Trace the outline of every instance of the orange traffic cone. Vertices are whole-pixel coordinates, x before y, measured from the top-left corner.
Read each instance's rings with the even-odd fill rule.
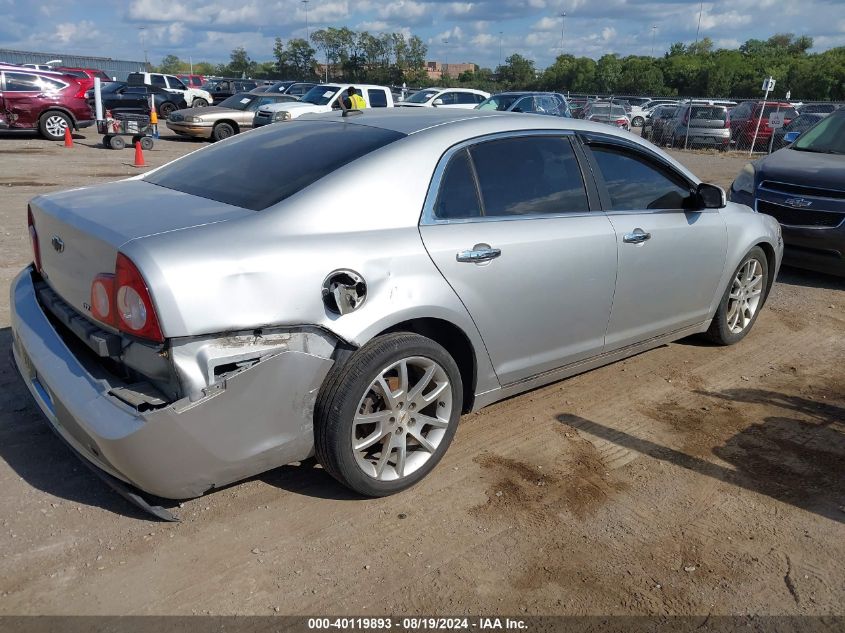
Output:
[[[136,140],[135,147],[135,152],[134,167],[144,167],[146,166],[143,153],[140,142]]]
[[[64,147],[69,148],[73,148],[73,141],[71,133],[69,127],[66,127],[64,134]]]

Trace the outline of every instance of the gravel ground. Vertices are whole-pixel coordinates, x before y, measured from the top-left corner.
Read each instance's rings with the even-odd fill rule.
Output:
[[[438,468],[414,490],[387,499],[365,500],[352,497],[313,463],[284,467],[175,507],[182,523],[155,523],[112,492],[52,435],[7,359],[10,345],[8,294],[0,300],[0,614],[460,614],[845,614],[845,369],[845,283],[839,279],[784,269],[753,331],[740,345],[719,349],[694,340],[681,341],[491,406],[463,418],[454,443]],[[4,288],[30,259],[25,217],[27,199],[39,193],[137,175],[131,150],[105,150],[92,130],[77,135],[73,150],[30,136],[0,136],[0,287]],[[727,187],[746,159],[740,154],[676,153],[701,178]],[[206,144],[165,137],[145,157],[151,168]]]

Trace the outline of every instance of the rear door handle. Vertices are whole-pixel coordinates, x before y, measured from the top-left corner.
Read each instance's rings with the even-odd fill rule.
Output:
[[[636,228],[633,232],[623,235],[623,242],[628,243],[632,243],[636,244],[644,242],[651,238],[651,233],[645,232],[640,228]]]
[[[500,256],[502,251],[497,248],[493,248],[485,244],[477,244],[470,250],[459,251],[456,256],[456,261],[461,262],[480,263],[487,262]]]

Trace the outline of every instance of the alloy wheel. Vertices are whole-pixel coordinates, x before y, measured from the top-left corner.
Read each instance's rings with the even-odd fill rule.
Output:
[[[46,120],[44,126],[48,133],[49,134],[54,137],[63,137],[66,129],[69,127],[67,121],[63,116],[57,115],[50,115]]]
[[[733,334],[741,333],[751,322],[759,307],[763,290],[763,269],[758,259],[752,258],[743,264],[736,274],[732,284],[728,300],[727,321],[728,327]]]
[[[394,481],[408,476],[421,467],[432,457],[445,436],[453,411],[452,387],[446,372],[438,363],[428,358],[416,356],[402,359],[382,369],[370,384],[360,401],[353,421],[351,442],[357,464],[366,475],[381,481]]]

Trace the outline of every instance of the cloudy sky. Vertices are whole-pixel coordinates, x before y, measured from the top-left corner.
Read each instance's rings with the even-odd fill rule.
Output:
[[[597,58],[605,53],[642,54],[660,54],[673,42],[695,40],[701,0],[488,0],[466,1],[434,0],[309,0],[308,4],[295,0],[0,0],[0,48],[95,55],[140,60],[146,47],[150,61],[157,64],[165,54],[215,62],[227,61],[232,48],[243,45],[254,60],[270,60],[274,37],[305,37],[307,5],[308,29],[346,26],[375,33],[398,31],[417,34],[429,44],[429,58],[452,62],[472,62],[492,67],[500,62],[500,43],[504,58],[514,51],[533,59],[540,68],[547,66],[561,50],[561,27],[565,24],[562,51]],[[816,52],[845,44],[845,0],[717,0],[703,3],[701,37],[710,36],[718,46],[735,47],[750,37],[764,38],[776,32],[791,32],[813,36]]]

